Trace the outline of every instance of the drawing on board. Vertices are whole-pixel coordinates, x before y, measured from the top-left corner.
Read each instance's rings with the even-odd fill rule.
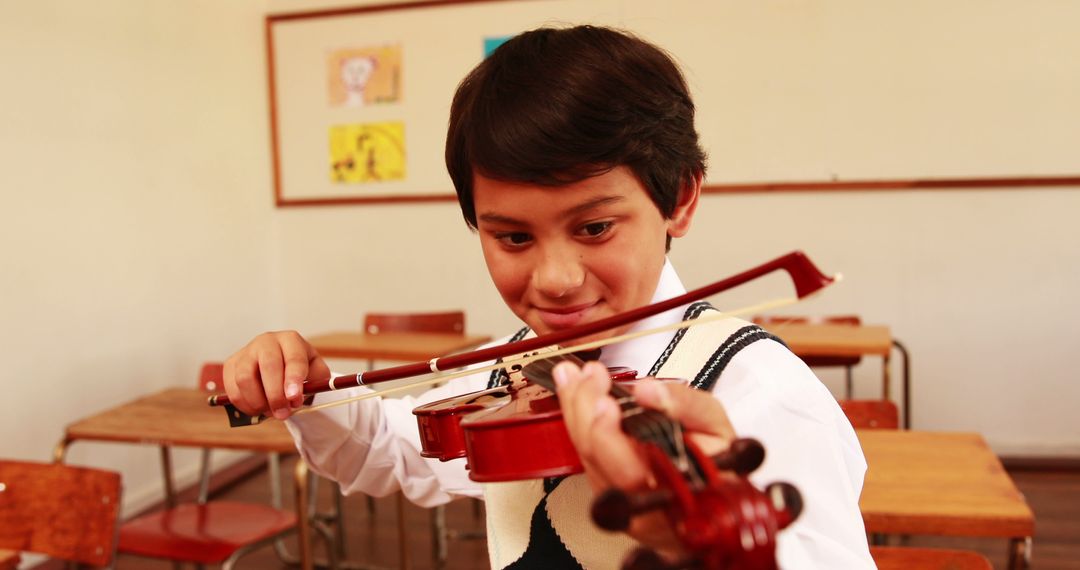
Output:
[[[395,103],[402,100],[401,70],[402,64],[402,52],[400,44],[376,47],[335,49],[327,55],[328,98],[330,107],[362,107],[374,104]]]
[[[406,159],[403,121],[375,123],[336,125],[329,128],[330,170],[330,179],[336,183],[367,183],[394,180],[402,180],[406,178]]]

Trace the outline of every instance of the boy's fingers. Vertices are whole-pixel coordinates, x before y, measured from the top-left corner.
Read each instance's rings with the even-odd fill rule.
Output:
[[[602,488],[614,485],[624,489],[639,485],[645,478],[645,469],[637,452],[636,445],[621,429],[621,413],[617,404],[608,393],[611,381],[606,368],[598,363],[589,363],[582,370],[569,363],[563,363],[556,367],[555,374],[558,386],[558,394],[570,437],[594,486]]]
[[[635,400],[641,405],[662,411],[670,417],[682,423],[683,427],[689,431],[716,436],[728,442],[735,438],[735,431],[721,402],[710,393],[694,389],[679,383],[663,382],[649,379],[641,381],[635,388],[634,393]]]
[[[275,346],[262,348],[257,352],[259,372],[262,382],[262,389],[269,406],[270,410],[277,419],[285,419],[289,414],[289,408],[284,392],[284,378],[285,362],[281,347]]]

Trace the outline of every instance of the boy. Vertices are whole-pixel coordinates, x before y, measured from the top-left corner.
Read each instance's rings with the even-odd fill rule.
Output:
[[[705,164],[693,124],[694,107],[681,72],[663,51],[639,39],[610,29],[584,26],[530,31],[507,42],[465,77],[453,99],[445,157],[467,225],[477,230],[490,275],[507,306],[527,325],[512,339],[564,329],[685,292],[666,256],[671,239],[687,234],[698,203]],[[593,364],[582,369],[562,364],[555,373],[568,428],[587,469],[584,476],[479,486],[469,480],[462,460],[441,463],[420,458],[414,406],[507,381],[504,371],[461,378],[414,398],[371,400],[288,419],[302,454],[316,472],[339,481],[344,491],[383,495],[400,489],[415,503],[431,507],[457,496],[486,496],[490,560],[493,568],[617,567],[635,543],[631,536],[602,532],[590,523],[587,509],[595,489],[640,487],[649,477],[632,444],[621,434],[604,367]],[[780,535],[777,558],[784,568],[872,568],[858,505],[865,465],[855,434],[834,400],[803,363],[762,330],[732,318],[722,322],[606,346],[599,357],[602,364],[627,366],[651,375],[692,379],[691,387],[644,384],[637,397],[681,420],[712,452],[723,448],[735,434],[762,440],[769,457],[752,479],[758,485],[779,480],[791,482],[802,492],[806,506],[798,521]],[[225,386],[232,401],[246,413],[270,412],[284,420],[299,403],[303,379],[329,377],[325,362],[296,332],[262,334],[226,361]],[[630,534],[677,558],[670,531],[650,516],[635,518]],[[713,309],[704,303],[696,303],[587,340],[679,321]],[[320,402],[344,396],[320,394]]]

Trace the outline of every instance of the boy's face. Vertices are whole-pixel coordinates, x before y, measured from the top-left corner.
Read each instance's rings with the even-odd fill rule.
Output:
[[[489,272],[504,301],[515,314],[539,335],[593,321],[650,303],[664,263],[667,236],[680,237],[687,232],[697,202],[698,188],[685,189],[673,217],[665,220],[639,180],[625,167],[618,167],[605,174],[557,188],[494,180],[475,174],[474,193],[478,231]],[[576,342],[611,337],[626,331],[631,324],[619,330],[608,331]]]

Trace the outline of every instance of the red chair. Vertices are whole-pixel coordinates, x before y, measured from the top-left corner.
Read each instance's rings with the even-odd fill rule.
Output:
[[[976,552],[959,550],[928,548],[900,547],[872,546],[870,550],[872,557],[880,570],[906,570],[910,569],[929,570],[992,570],[993,566],[987,558]]]
[[[887,400],[839,400],[839,405],[855,429],[899,429],[899,413],[896,404]]]
[[[115,559],[117,524],[120,505],[121,477],[115,472],[57,464],[0,460],[0,548],[44,554],[54,558],[100,567],[111,567]],[[4,563],[12,567],[17,557],[9,555]]]
[[[363,330],[368,334],[377,334],[395,332],[413,332],[465,334],[465,315],[462,310],[430,313],[369,313],[364,316]],[[448,541],[454,539],[476,539],[485,538],[484,533],[462,532],[448,529],[445,520],[445,507],[441,505],[431,509],[432,518],[431,522],[435,568],[441,568],[448,558]],[[398,521],[404,521],[402,499],[399,493],[398,498]],[[406,543],[405,529],[400,525],[398,534],[402,544]],[[474,512],[479,516],[479,502],[474,502]],[[368,361],[369,369],[374,368],[374,361]],[[369,497],[369,511],[374,507]],[[403,561],[407,555],[403,550]]]
[[[122,525],[119,535],[119,552],[138,556],[199,564],[221,564],[224,570],[231,569],[239,558],[255,549],[269,544],[295,529],[297,524],[295,512],[263,504],[208,500],[209,478],[209,450],[204,450],[198,502],[193,504],[175,505],[168,489],[171,485],[167,482],[166,509],[141,516]],[[202,368],[199,379],[199,387],[208,391],[221,391],[222,363],[207,363]],[[166,481],[170,480],[171,474],[165,472]],[[276,461],[276,454],[271,454],[271,461]]]

